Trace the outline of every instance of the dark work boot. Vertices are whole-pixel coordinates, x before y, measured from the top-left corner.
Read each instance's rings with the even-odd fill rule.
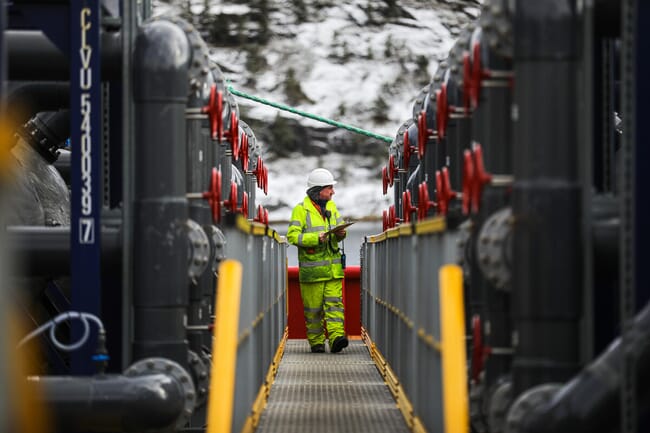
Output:
[[[316,344],[312,346],[311,347],[311,352],[314,353],[325,353],[325,348],[324,344]]]
[[[341,336],[336,338],[331,345],[330,349],[331,353],[336,353],[340,352],[343,348],[347,347],[349,343],[347,338],[345,336]]]

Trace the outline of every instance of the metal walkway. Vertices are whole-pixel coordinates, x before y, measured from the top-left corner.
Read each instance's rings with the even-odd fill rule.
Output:
[[[287,340],[283,357],[270,393],[266,408],[262,414],[256,433],[354,433],[361,432],[382,433],[397,433],[410,431],[388,388],[370,356],[367,348],[363,341],[357,340],[350,341],[350,345],[339,354],[311,354],[307,340]]]

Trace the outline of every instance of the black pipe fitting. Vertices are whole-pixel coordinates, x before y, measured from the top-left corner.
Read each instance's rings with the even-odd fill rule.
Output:
[[[177,25],[163,19],[143,24],[135,41],[134,66],[134,81],[136,124],[135,171],[138,175],[134,187],[134,287],[134,338],[133,355],[135,360],[152,357],[169,358],[183,367],[187,367],[188,351],[184,321],[188,304],[188,287],[189,281],[187,263],[189,243],[186,227],[188,215],[186,164],[186,125],[185,114],[189,91],[188,76],[192,51],[185,32]]]
[[[70,76],[68,57],[41,31],[29,30],[6,30],[4,33],[7,49],[8,76],[10,80],[41,80],[68,81]],[[101,75],[103,80],[120,80],[122,69],[122,35],[118,32],[110,32],[103,30],[101,34]]]
[[[176,378],[163,374],[152,374],[143,376],[129,377],[121,375],[101,375],[90,377],[50,376],[33,377],[28,379],[27,384],[30,395],[39,396],[52,415],[58,431],[75,432],[148,432],[171,431],[179,418],[183,415],[184,405],[184,390]]]
[[[605,433],[614,432],[620,424],[620,408],[621,368],[624,347],[619,336],[599,357],[556,392],[546,404],[532,407],[517,424],[512,431],[519,433]],[[637,382],[636,387],[640,410],[647,412],[650,384],[650,303],[636,317],[628,335],[630,339],[627,349],[634,352],[629,354],[635,361]]]
[[[43,226],[8,226],[6,229],[5,238],[18,259],[20,265],[13,270],[23,275],[53,277],[69,275],[70,269],[70,226],[47,227]],[[121,263],[122,233],[121,228],[104,226],[101,231],[102,263],[102,272],[110,272],[118,270]]]

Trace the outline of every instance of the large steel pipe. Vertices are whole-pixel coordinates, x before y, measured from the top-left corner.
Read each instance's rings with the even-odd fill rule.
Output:
[[[70,75],[69,66],[70,62],[67,53],[63,53],[41,30],[5,30],[4,35],[7,47],[8,79],[13,80],[41,80],[68,81]],[[101,75],[104,80],[121,80],[121,33],[102,31],[101,36],[101,62],[102,68]]]
[[[189,90],[188,71],[191,58],[191,48],[185,33],[178,25],[162,20],[143,24],[136,40],[134,59],[134,77],[136,125],[135,178],[134,223],[134,341],[133,351],[135,359],[159,356],[173,360],[182,366],[187,367],[188,351],[184,321],[188,304],[188,270],[187,263],[189,244],[186,228],[188,205],[186,197],[186,130],[185,113]]]
[[[621,366],[624,347],[619,338],[611,344],[609,348],[587,367],[561,388],[554,395],[546,404],[535,406],[518,424],[517,432],[526,433],[558,433],[562,432],[581,433],[607,433],[616,431],[619,425],[620,411]],[[636,360],[637,398],[644,404],[639,404],[639,408],[647,411],[650,385],[650,311],[650,303],[638,314],[630,331],[630,343],[627,347],[635,353],[629,354]]]
[[[583,279],[582,272],[582,188],[580,184],[578,165],[577,109],[578,27],[578,10],[575,0],[550,0],[542,4],[534,0],[519,0],[515,6],[514,60],[516,81],[514,91],[514,165],[513,212],[515,222],[513,241],[513,301],[511,306],[516,338],[513,366],[514,390],[515,395],[538,384],[549,382],[565,382],[580,369],[580,328]]]
[[[175,431],[174,426],[183,413],[185,401],[184,390],[176,378],[163,374],[152,374],[142,376],[130,377],[119,375],[102,375],[90,377],[52,376],[29,377],[27,383],[27,393],[41,398],[43,403],[52,415],[58,431],[75,432],[146,432]]]
[[[5,238],[18,260],[19,266],[13,270],[25,276],[39,276],[56,277],[70,274],[70,226],[51,227],[39,226],[7,226]],[[102,258],[102,268],[104,272],[117,270],[120,264],[120,256],[122,245],[122,235],[120,227],[102,227],[101,234]]]

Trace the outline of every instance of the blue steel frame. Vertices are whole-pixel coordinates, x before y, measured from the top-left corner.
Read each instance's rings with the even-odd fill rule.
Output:
[[[71,262],[72,309],[99,315],[101,307],[101,224],[100,220],[101,204],[101,124],[100,27],[100,8],[99,1],[88,0],[70,2],[69,36],[71,57],[70,62],[71,176]],[[91,360],[94,344],[91,343],[72,353],[71,370],[72,374],[88,374],[94,372]],[[73,339],[79,338],[81,330],[79,325],[73,328]]]

